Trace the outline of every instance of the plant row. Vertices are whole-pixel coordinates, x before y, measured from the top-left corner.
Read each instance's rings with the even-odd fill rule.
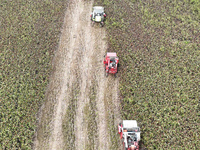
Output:
[[[66,0],[46,1],[37,0],[33,1],[20,0],[12,1],[8,1],[0,0],[1,11],[0,40],[0,91],[0,149],[31,149],[33,138],[36,128],[36,121],[38,110],[44,101],[45,89],[47,86],[51,69],[51,60],[58,43],[60,31],[63,22]]]
[[[144,1],[138,0],[99,0],[96,4],[104,6],[107,14],[106,27],[108,34],[109,47],[107,51],[114,51],[118,53],[120,61],[120,83],[122,115],[124,119],[132,119],[137,120],[140,124],[142,133],[141,142],[141,146],[150,149],[194,149],[200,146],[198,139],[198,135],[200,131],[199,124],[199,100],[200,94],[199,89],[200,77],[200,64],[199,59],[200,53],[199,49],[200,45],[200,39],[199,32],[200,26],[199,22],[200,18],[200,2],[196,0],[185,0],[176,1],[166,0]]]

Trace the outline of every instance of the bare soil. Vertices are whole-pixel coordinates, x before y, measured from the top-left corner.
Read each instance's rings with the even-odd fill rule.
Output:
[[[40,120],[39,129],[37,133],[34,145],[34,149],[50,149],[54,150],[59,149],[69,149],[73,148],[78,149],[97,149],[101,150],[116,149],[120,149],[119,138],[117,134],[117,124],[120,120],[120,106],[118,90],[119,78],[109,75],[110,76],[105,78],[103,64],[103,57],[107,50],[106,35],[105,28],[101,28],[97,23],[94,27],[91,26],[90,15],[94,1],[74,0],[69,3],[66,13],[58,50],[56,52],[54,62],[55,69],[53,74],[51,80],[47,93],[54,93],[54,99],[52,103],[47,103],[42,108]],[[62,128],[65,126],[66,120],[69,120],[73,123],[66,127],[69,128],[73,128],[73,132],[68,134],[68,129]],[[47,117],[48,115],[45,110],[53,107],[52,112],[48,111],[51,117]],[[48,128],[44,129],[45,123],[44,119],[48,119],[52,121],[46,121]],[[76,109],[72,112],[72,107]],[[49,88],[53,86],[56,88]],[[47,101],[51,99],[48,97]],[[68,113],[74,113],[71,115]],[[69,116],[73,116],[70,119]],[[50,134],[46,134],[47,131]],[[69,144],[72,144],[71,148]]]

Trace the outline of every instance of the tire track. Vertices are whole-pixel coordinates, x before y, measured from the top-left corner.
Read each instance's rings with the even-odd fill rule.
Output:
[[[36,149],[50,149],[54,150],[63,149],[79,149],[106,150],[114,148],[118,150],[118,138],[116,126],[120,119],[118,92],[118,80],[111,76],[107,78],[104,75],[103,60],[103,56],[107,50],[106,35],[105,28],[100,28],[99,26],[91,27],[90,17],[89,16],[91,12],[94,1],[74,0],[69,2],[68,10],[66,12],[64,25],[58,49],[56,53],[58,58],[62,59],[56,62],[55,62],[58,67],[51,82],[52,84],[59,79],[59,88],[53,90],[57,91],[52,122],[50,128],[52,128],[48,143],[42,143],[44,141],[36,142]],[[42,137],[44,135],[37,135]]]
[[[66,24],[65,29],[61,37],[60,44],[59,50],[60,48],[63,53],[64,61],[63,66],[63,70],[62,77],[63,77],[62,81],[61,92],[59,96],[58,97],[57,104],[55,108],[54,120],[53,125],[53,129],[52,134],[49,141],[49,149],[55,150],[56,149],[63,149],[64,145],[63,138],[63,132],[62,128],[63,124],[63,118],[65,115],[69,99],[69,95],[70,95],[74,79],[75,76],[73,71],[75,62],[76,62],[74,55],[76,55],[77,48],[76,46],[77,38],[76,40],[76,35],[79,31],[79,27],[80,25],[78,23],[80,15],[80,11],[82,11],[74,1],[74,3],[72,2],[67,12],[66,13],[66,19],[67,17],[65,24]]]

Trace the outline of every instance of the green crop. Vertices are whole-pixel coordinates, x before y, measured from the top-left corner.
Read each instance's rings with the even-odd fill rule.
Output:
[[[199,92],[200,78],[200,38],[199,34],[200,26],[199,22],[200,18],[200,2],[197,0],[181,0],[177,1],[165,0],[146,1],[138,0],[98,0],[94,2],[99,5],[104,5],[107,15],[106,25],[109,42],[109,51],[116,51],[120,59],[120,84],[122,113],[123,119],[134,119],[139,122],[142,131],[141,146],[150,149],[196,149],[200,146],[199,137],[200,130],[199,125],[200,121],[199,104],[200,90]],[[45,89],[49,81],[49,75],[52,70],[51,61],[59,40],[60,29],[63,22],[66,0],[43,1],[39,0],[31,1],[20,0],[10,1],[0,0],[0,11],[1,15],[0,22],[0,129],[0,149],[31,149],[36,128],[36,118],[39,108],[44,102]],[[112,111],[108,114],[109,121],[108,126],[110,129],[109,133],[112,138],[113,148],[115,148],[117,143],[115,125],[113,125]],[[96,106],[92,97],[89,105]],[[73,129],[67,129],[65,132],[69,130],[73,133]],[[93,138],[92,134],[87,138]],[[90,108],[89,112],[95,111]],[[71,108],[75,110],[75,106]]]
[[[21,0],[10,1],[0,0],[0,11],[1,15],[0,26],[0,97],[0,149],[31,149],[36,128],[36,118],[38,111],[44,100],[45,89],[47,86],[49,77],[51,70],[51,62],[54,51],[57,47],[59,39],[60,29],[63,23],[66,0],[46,1],[37,0],[33,1]]]
[[[197,149],[200,145],[198,138],[200,131],[199,125],[200,121],[199,116],[199,103],[200,93],[199,89],[200,81],[200,33],[199,35],[200,26],[199,22],[200,18],[200,2],[196,0],[181,0],[177,1],[165,0],[146,1],[138,0],[100,0],[95,3],[98,5],[104,5],[107,16],[106,25],[109,42],[109,46],[108,50],[117,52],[120,60],[120,66],[119,70],[122,112],[123,119],[133,119],[139,122],[141,129],[141,146],[150,149]]]

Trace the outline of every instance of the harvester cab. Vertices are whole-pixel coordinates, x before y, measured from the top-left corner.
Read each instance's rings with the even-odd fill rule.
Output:
[[[92,27],[93,26],[95,22],[100,23],[100,26],[103,27],[106,16],[106,15],[104,11],[104,7],[100,6],[95,6],[94,8],[93,6],[93,10],[91,14],[90,15],[92,23]]]
[[[123,141],[123,146],[125,150],[139,150],[140,133],[140,129],[137,125],[137,121],[135,120],[123,120],[123,123],[120,123],[118,126],[118,132],[120,135],[120,139],[124,140]]]
[[[103,57],[105,57],[103,63],[104,61],[105,74],[107,78],[108,74],[114,74],[116,78],[118,66],[119,64],[119,60],[116,53],[114,52],[107,52],[107,54]]]

